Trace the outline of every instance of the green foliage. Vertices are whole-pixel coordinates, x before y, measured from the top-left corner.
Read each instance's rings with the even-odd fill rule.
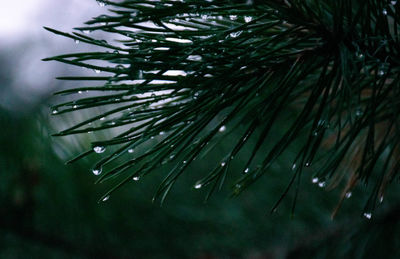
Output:
[[[48,28],[53,33],[98,47],[99,51],[65,54],[46,59],[95,70],[94,76],[59,77],[64,80],[100,82],[98,84],[60,91],[56,94],[73,95],[72,100],[53,106],[53,115],[58,115],[84,109],[104,107],[99,113],[59,132],[57,136],[108,131],[113,137],[95,140],[90,149],[70,161],[74,161],[96,152],[102,154],[102,159],[94,165],[94,174],[100,174],[97,183],[112,179],[115,184],[100,200],[107,200],[110,194],[129,181],[141,179],[161,167],[169,170],[154,197],[162,202],[175,183],[190,167],[196,159],[209,159],[207,152],[218,146],[218,142],[231,133],[235,136],[230,148],[221,152],[220,157],[213,157],[214,169],[205,172],[194,185],[196,189],[209,186],[206,200],[231,174],[234,160],[239,156],[244,160],[232,194],[238,194],[265,174],[285,152],[297,153],[286,170],[290,177],[288,185],[273,210],[290,190],[294,189],[293,210],[303,177],[311,178],[322,187],[342,187],[341,202],[359,182],[367,184],[366,193],[368,197],[364,210],[367,217],[382,200],[387,186],[397,177],[400,166],[399,101],[399,17],[396,1],[359,0],[319,1],[142,1],[126,0],[121,2],[105,1],[99,3],[110,9],[108,13],[94,18],[71,34]],[[104,34],[114,40],[104,41]],[[135,153],[138,148],[144,152]]]

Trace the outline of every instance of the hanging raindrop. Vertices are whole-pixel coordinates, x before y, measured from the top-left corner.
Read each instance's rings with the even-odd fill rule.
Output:
[[[382,10],[382,14],[386,16],[387,14],[387,10],[385,8]]]
[[[219,132],[224,132],[226,130],[226,126],[222,125],[224,126],[222,126],[219,128]]]
[[[202,184],[198,183],[193,187],[196,189],[200,189],[202,186]]]
[[[140,177],[139,176],[135,176],[131,179],[133,179],[133,181],[139,181]]]
[[[104,7],[105,5],[105,3],[101,1],[97,1],[97,2],[100,7]]]
[[[379,68],[377,74],[380,77],[384,76],[386,73],[388,69],[388,65],[389,67],[388,63],[382,63]]]
[[[355,112],[355,116],[357,117],[361,117],[363,114],[363,110],[361,108],[357,108]]]
[[[101,153],[105,152],[106,148],[102,146],[96,146],[92,149],[97,153]]]
[[[244,19],[246,23],[248,23],[252,21],[252,17],[248,16],[245,16]]]
[[[297,166],[296,163],[293,163],[292,168],[292,170],[295,170]]]
[[[232,20],[237,20],[237,15],[229,15],[229,18]]]
[[[322,181],[318,183],[318,186],[321,188],[325,187],[326,184],[325,181]]]
[[[349,198],[352,196],[352,192],[346,192],[345,197],[346,198],[348,199]]]
[[[128,149],[128,153],[133,153],[134,151],[134,149]]]
[[[393,6],[397,4],[397,0],[393,0],[389,2],[392,4],[390,5],[394,5]]]
[[[371,219],[372,217],[372,213],[368,212],[363,213],[363,216],[368,219]]]
[[[93,71],[97,74],[99,74],[101,71],[97,69],[96,69]]]
[[[246,174],[248,173],[250,169],[248,168],[247,168],[242,172]]]
[[[100,175],[102,171],[102,168],[100,167],[98,168],[94,168],[92,169],[92,173],[95,175]]]
[[[81,43],[80,42],[80,41],[76,39],[76,40],[73,41],[77,44]]]
[[[57,114],[58,112],[59,111],[55,108],[52,110],[52,114]]]
[[[313,179],[312,177],[312,183],[315,183],[313,184],[318,183],[319,180],[318,177],[314,177]]]
[[[110,197],[108,194],[107,196],[105,196],[102,200],[103,202],[107,201]]]
[[[241,33],[241,31],[236,31],[238,32],[232,32],[228,35],[230,35],[230,37],[234,38],[238,37]]]

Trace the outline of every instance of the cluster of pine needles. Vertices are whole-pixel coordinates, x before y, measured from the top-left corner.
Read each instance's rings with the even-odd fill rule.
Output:
[[[292,189],[295,203],[301,180],[306,178],[322,187],[331,188],[342,187],[341,200],[349,196],[353,188],[360,183],[372,185],[369,191],[364,213],[367,217],[382,200],[389,183],[397,179],[400,166],[400,129],[399,45],[400,5],[395,1],[369,0],[320,0],[200,1],[196,0],[160,1],[123,0],[97,2],[107,10],[106,14],[94,18],[71,33],[45,28],[54,33],[92,46],[100,51],[65,54],[45,59],[57,61],[94,70],[93,75],[63,77],[58,79],[96,83],[89,86],[69,89],[56,93],[73,96],[72,100],[53,106],[53,114],[57,115],[90,108],[103,107],[102,112],[59,132],[58,136],[111,130],[115,128],[120,130],[112,138],[95,141],[90,149],[68,162],[73,162],[92,153],[101,153],[102,157],[93,168],[99,183],[111,179],[119,181],[99,200],[107,200],[119,187],[132,180],[136,181],[166,164],[174,165],[167,173],[154,197],[162,203],[177,180],[196,159],[213,149],[224,134],[235,132],[236,140],[215,166],[194,184],[194,189],[207,188],[207,199],[221,186],[232,170],[232,162],[246,144],[250,149],[232,194],[238,194],[266,173],[282,154],[297,143],[301,143],[287,172],[292,177],[272,211]],[[271,133],[278,124],[282,135],[271,137]],[[314,175],[307,174],[307,167],[314,167]]]

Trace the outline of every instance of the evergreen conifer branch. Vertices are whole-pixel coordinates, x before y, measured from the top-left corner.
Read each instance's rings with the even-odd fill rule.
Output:
[[[389,183],[397,177],[400,168],[399,99],[399,18],[397,1],[360,0],[316,1],[285,0],[245,1],[151,1],[122,0],[98,2],[109,9],[108,13],[94,18],[70,34],[46,27],[53,33],[105,49],[101,51],[65,54],[46,59],[95,70],[94,76],[59,77],[63,80],[100,82],[93,86],[64,90],[55,94],[68,95],[88,92],[86,96],[74,95],[73,100],[53,106],[53,115],[103,106],[106,111],[55,134],[61,136],[120,128],[120,133],[112,138],[93,142],[92,148],[69,162],[75,161],[93,152],[102,153],[102,158],[94,167],[93,172],[98,174],[105,168],[98,180],[118,179],[119,183],[100,199],[106,201],[111,193],[132,179],[137,180],[166,163],[173,163],[174,167],[164,179],[154,197],[162,202],[177,180],[192,162],[212,147],[214,142],[221,139],[224,131],[244,127],[237,140],[216,166],[195,184],[195,189],[210,185],[207,200],[216,189],[221,187],[230,171],[231,163],[245,144],[252,148],[243,167],[243,172],[233,192],[238,194],[266,173],[274,162],[299,139],[304,139],[292,166],[292,178],[273,210],[293,187],[297,198],[301,179],[310,176],[304,171],[313,164],[318,167],[312,181],[322,187],[344,186],[341,201],[360,183],[373,185],[364,211],[368,215],[382,199]],[[271,139],[271,130],[289,117],[291,119],[279,138]],[[97,30],[106,33],[116,40],[109,42],[89,35]],[[132,156],[131,151],[144,144],[147,148],[143,153]],[[265,148],[267,142],[272,146],[266,153]],[[155,144],[151,141],[155,136],[160,141]]]

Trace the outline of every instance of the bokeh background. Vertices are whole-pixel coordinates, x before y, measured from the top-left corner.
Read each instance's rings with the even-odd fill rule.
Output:
[[[41,62],[42,58],[73,51],[83,51],[90,47],[50,34],[41,27],[46,26],[65,31],[70,31],[92,17],[106,11],[106,7],[101,7],[93,0],[78,1],[24,0],[23,3],[10,1],[2,3],[0,10],[0,223],[0,258],[347,258],[400,258],[400,248],[398,216],[400,212],[398,208],[399,193],[393,185],[384,202],[375,212],[371,221],[361,217],[365,199],[362,186],[355,190],[350,200],[345,202],[336,218],[332,221],[330,216],[339,198],[339,192],[320,189],[309,181],[312,172],[308,172],[299,195],[295,215],[291,218],[292,196],[288,197],[273,215],[269,212],[288,183],[293,154],[289,152],[257,183],[238,197],[230,198],[233,179],[229,179],[223,190],[219,192],[207,203],[203,202],[206,193],[192,188],[196,175],[210,169],[206,159],[193,164],[172,192],[163,207],[151,202],[152,197],[158,186],[163,170],[158,170],[151,176],[136,183],[129,184],[113,195],[108,202],[97,204],[98,200],[110,185],[94,185],[96,177],[89,171],[97,157],[89,157],[75,164],[66,166],[65,161],[84,150],[89,142],[88,135],[77,138],[55,138],[50,135],[71,121],[79,120],[79,114],[72,114],[57,120],[50,116],[50,104],[60,101],[51,94],[76,83],[56,81],[54,77],[80,73],[92,73],[57,63]],[[232,166],[231,175],[240,175],[239,168]],[[223,141],[230,143],[236,136],[232,134]],[[215,150],[216,154],[225,148],[223,143]],[[240,157],[235,163],[241,164]]]

